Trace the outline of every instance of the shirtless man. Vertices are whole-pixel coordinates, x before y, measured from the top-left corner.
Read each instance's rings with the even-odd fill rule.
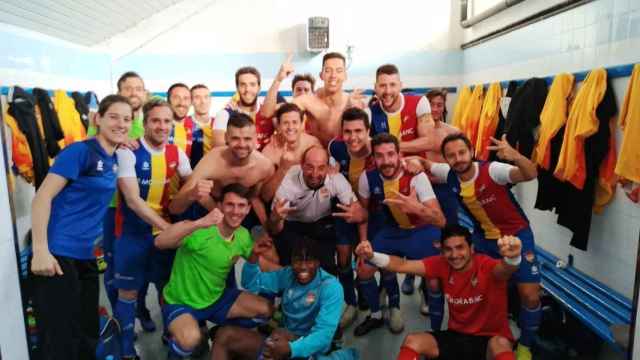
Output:
[[[316,94],[306,94],[294,97],[293,101],[298,107],[307,112],[307,132],[317,138],[325,146],[341,132],[341,116],[344,110],[349,107],[354,107],[364,108],[364,96],[360,90],[355,90],[350,94],[343,91],[342,87],[344,82],[347,78],[345,57],[339,53],[334,52],[323,55],[322,69],[319,75],[325,85],[314,93]],[[277,78],[282,80],[294,72],[290,55],[282,66]]]
[[[214,148],[204,156],[194,170],[192,175],[176,195],[169,207],[170,213],[179,214],[186,210],[193,202],[197,201],[206,208],[210,210],[217,206],[217,201],[213,199],[219,199],[220,191],[226,185],[236,183],[252,189],[251,204],[260,222],[264,224],[266,220],[266,212],[263,204],[259,196],[262,184],[273,175],[274,171],[272,162],[256,150],[256,129],[254,123],[248,115],[233,111],[229,118],[225,135],[227,146]]]
[[[425,126],[428,135],[427,138],[431,141],[425,152],[426,158],[432,161],[445,163],[446,162],[440,151],[440,147],[443,139],[448,135],[455,133],[459,133],[461,131],[456,127],[446,123],[446,115],[447,111],[446,106],[446,91],[439,89],[434,89],[427,92],[426,96],[429,101],[431,108],[431,115],[434,121],[434,122]]]
[[[290,103],[285,103],[278,108],[275,115],[277,120],[277,131],[280,136],[275,137],[263,150],[263,155],[270,159],[276,167],[275,174],[263,185],[261,196],[266,203],[271,201],[279,185],[291,166],[296,165],[301,163],[304,152],[309,148],[315,145],[320,146],[320,143],[316,137],[303,132],[302,119],[302,112],[297,105]]]

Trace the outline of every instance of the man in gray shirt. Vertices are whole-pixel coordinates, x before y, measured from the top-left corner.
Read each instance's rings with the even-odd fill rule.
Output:
[[[337,272],[335,257],[336,245],[336,236],[333,217],[338,216],[351,223],[363,223],[366,219],[366,211],[362,208],[347,179],[341,173],[327,174],[330,168],[328,152],[319,146],[314,146],[305,151],[301,165],[291,167],[276,192],[269,221],[269,228],[272,235],[276,235],[276,247],[282,266],[290,265],[290,258],[292,239],[304,235],[314,238],[318,241],[321,252],[320,261],[321,267],[334,276]],[[334,206],[343,211],[334,212]]]

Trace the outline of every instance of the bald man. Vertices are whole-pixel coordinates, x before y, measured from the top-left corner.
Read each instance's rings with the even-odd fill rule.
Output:
[[[277,235],[276,242],[276,249],[280,258],[281,266],[291,265],[291,245],[294,239],[303,235],[311,237],[318,241],[320,249],[320,265],[327,272],[336,275],[337,271],[335,260],[336,242],[336,234],[334,224],[334,216],[339,216],[351,223],[360,223],[366,219],[366,213],[358,201],[347,179],[341,173],[329,174],[329,157],[327,152],[323,147],[313,146],[303,153],[301,165],[296,165],[290,168],[276,192],[269,221],[269,228],[272,235]],[[338,203],[336,212],[332,207],[335,199]]]

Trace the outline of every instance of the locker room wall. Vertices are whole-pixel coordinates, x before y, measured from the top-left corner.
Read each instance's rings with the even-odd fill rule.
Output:
[[[463,51],[463,70],[462,83],[467,84],[484,83],[492,81],[529,78],[535,76],[546,76],[564,72],[575,72],[598,67],[640,62],[640,1],[630,0],[597,0],[587,4]],[[588,251],[584,252],[569,246],[572,233],[556,224],[557,217],[554,213],[533,209],[537,188],[537,181],[517,186],[515,191],[532,223],[537,243],[561,258],[566,258],[570,254],[574,255],[576,267],[629,297],[633,298],[638,233],[640,229],[640,207],[630,202],[619,187],[613,201],[602,214],[593,216]],[[524,2],[479,24],[475,36],[470,29],[465,31],[464,38],[469,41],[480,32],[503,25],[537,9],[531,8],[538,2]],[[629,77],[612,80],[617,102],[620,107],[626,92]],[[621,134],[618,130],[618,148],[621,141]]]

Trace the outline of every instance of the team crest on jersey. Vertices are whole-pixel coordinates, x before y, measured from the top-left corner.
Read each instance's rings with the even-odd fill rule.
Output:
[[[145,171],[149,170],[150,168],[150,164],[146,161],[144,161],[142,165],[142,170]]]
[[[319,191],[320,196],[323,197],[328,197],[330,195],[329,191],[330,190],[325,187],[322,187]]]
[[[533,251],[531,250],[530,250],[525,253],[525,259],[529,262],[531,263],[534,262],[535,258],[535,255]]]
[[[471,279],[471,283],[472,287],[476,287],[478,283],[478,280],[476,275],[474,274]]]
[[[539,270],[537,266],[535,265],[534,264],[531,268],[531,274],[533,275],[537,275],[539,272]]]
[[[375,188],[374,186],[373,193],[374,194],[382,194],[382,190],[381,188],[376,186]]]
[[[98,160],[97,163],[96,170],[102,172],[103,170],[103,165],[104,165],[102,160]]]
[[[307,306],[309,306],[313,304],[316,300],[316,296],[314,292],[308,292],[305,298],[305,302]]]

